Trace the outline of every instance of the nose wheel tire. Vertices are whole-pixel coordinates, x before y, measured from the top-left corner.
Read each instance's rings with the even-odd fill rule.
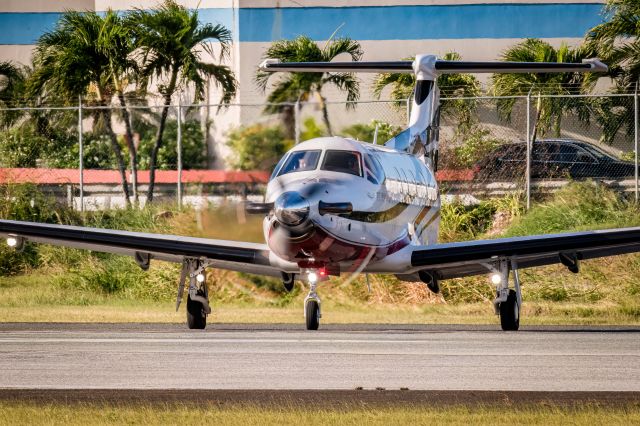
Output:
[[[501,303],[500,304],[500,318],[501,326],[502,330],[507,331],[517,331],[519,327],[520,307],[517,301],[517,296],[515,290],[510,290],[506,301]]]
[[[305,310],[306,330],[318,330],[319,326],[320,318],[320,309],[318,301],[311,299],[306,302],[305,306]]]
[[[187,314],[187,324],[189,329],[205,329],[207,320],[207,316],[205,312],[203,304],[201,302],[195,301],[188,297],[187,302],[186,310]]]

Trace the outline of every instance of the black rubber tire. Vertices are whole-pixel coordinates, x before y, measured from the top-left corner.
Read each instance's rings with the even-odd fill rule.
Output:
[[[201,302],[194,301],[188,296],[186,309],[187,317],[187,324],[189,329],[206,329],[207,317],[205,313],[204,314],[203,306]]]
[[[293,290],[295,282],[292,278],[290,281],[283,281],[283,285],[286,291],[289,293]]]
[[[319,326],[320,318],[320,314],[318,301],[314,300],[308,300],[305,306],[305,310],[306,328],[308,330],[318,330]]]
[[[519,328],[520,309],[518,305],[517,300],[516,292],[514,290],[510,290],[506,301],[500,304],[500,319],[502,330],[507,331],[517,331]]]

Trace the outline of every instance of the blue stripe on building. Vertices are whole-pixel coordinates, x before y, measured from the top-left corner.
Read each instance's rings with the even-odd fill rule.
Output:
[[[292,38],[304,34],[318,40],[326,39],[339,27],[338,34],[360,40],[473,39],[527,38],[574,38],[583,37],[585,32],[602,21],[602,4],[572,3],[566,4],[500,4],[421,6],[273,8],[244,8],[239,10],[239,41],[244,42],[268,42],[283,38]],[[42,33],[53,28],[60,15],[59,13],[0,13],[0,44],[33,44]],[[199,11],[201,22],[220,23],[233,30],[233,10],[206,8]]]
[[[316,40],[325,40],[340,26],[339,34],[360,40],[464,39],[485,38],[491,39],[508,38],[556,38],[583,37],[588,30],[602,21],[602,4],[484,4],[480,5],[361,7],[329,8],[249,8],[240,10],[240,41],[267,42],[283,38],[288,39],[304,34]]]

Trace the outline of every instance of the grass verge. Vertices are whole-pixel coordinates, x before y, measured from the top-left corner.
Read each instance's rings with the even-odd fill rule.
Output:
[[[298,425],[302,424],[319,425],[379,425],[402,424],[477,425],[515,424],[524,425],[587,425],[596,424],[619,425],[638,424],[640,420],[640,408],[636,406],[631,407],[611,408],[592,406],[573,408],[563,408],[543,406],[526,408],[500,407],[474,408],[457,407],[445,408],[372,408],[335,410],[319,409],[289,408],[274,409],[253,407],[218,408],[212,405],[203,407],[142,405],[138,406],[81,405],[77,406],[55,405],[37,405],[22,403],[0,403],[0,425],[28,424],[35,425],[63,424],[67,426],[84,425],[89,421],[93,425],[129,424],[197,424],[234,425]]]

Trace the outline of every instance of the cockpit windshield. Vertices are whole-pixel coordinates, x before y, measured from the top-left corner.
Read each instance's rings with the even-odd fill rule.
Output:
[[[290,154],[276,175],[279,176],[289,173],[313,170],[316,169],[320,157],[321,151],[319,150],[310,150],[306,151],[295,151]]]
[[[351,174],[358,176],[362,176],[362,171],[360,158],[360,154],[357,152],[333,150],[327,150],[324,159],[321,169],[324,170]]]

